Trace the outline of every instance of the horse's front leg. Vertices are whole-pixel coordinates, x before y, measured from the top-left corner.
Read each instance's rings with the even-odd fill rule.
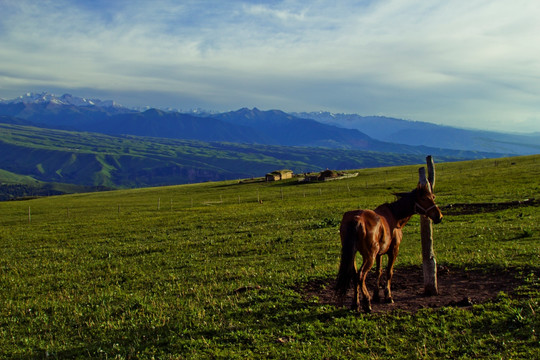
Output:
[[[376,268],[377,278],[376,285],[373,292],[373,301],[378,302],[380,302],[380,280],[382,275],[382,271],[381,260],[382,256],[377,254],[376,259]]]
[[[384,290],[385,296],[385,302],[388,303],[392,303],[394,302],[392,297],[391,288],[391,283],[393,275],[393,267],[397,257],[399,249],[397,246],[393,246],[395,247],[389,251],[388,254],[387,277],[386,285]]]
[[[353,279],[353,287],[354,293],[352,302],[351,306],[351,310],[360,312],[358,311],[360,311],[359,303],[360,305],[360,274],[355,268],[355,273]]]

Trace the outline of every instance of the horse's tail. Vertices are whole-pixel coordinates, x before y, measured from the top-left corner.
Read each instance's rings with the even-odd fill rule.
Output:
[[[341,240],[342,244],[340,264],[335,289],[336,295],[339,297],[344,297],[350,286],[351,282],[356,274],[355,260],[356,252],[356,248],[355,244],[357,239],[357,231],[362,231],[364,230],[362,222],[360,222],[351,220],[341,226]]]

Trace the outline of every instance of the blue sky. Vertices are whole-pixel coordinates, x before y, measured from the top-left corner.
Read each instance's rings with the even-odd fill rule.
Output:
[[[61,1],[0,0],[0,98],[13,98],[29,91],[113,99],[127,106],[169,106],[184,109],[197,108],[224,111],[247,107],[293,111],[326,111],[367,115],[383,115],[455,126],[492,130],[525,132],[540,131],[540,2],[529,0],[463,0],[441,1],[402,0],[358,1],[165,1]]]

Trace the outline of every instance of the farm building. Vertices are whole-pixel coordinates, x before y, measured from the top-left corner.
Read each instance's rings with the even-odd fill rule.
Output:
[[[298,181],[303,182],[309,182],[324,181],[339,180],[358,176],[358,173],[349,174],[347,173],[342,173],[332,170],[326,170],[319,173],[313,174],[304,174],[304,178]]]
[[[293,171],[289,170],[277,170],[270,173],[266,174],[266,181],[277,181],[287,179],[289,179],[293,177]]]
[[[326,169],[328,170],[326,170],[321,172],[319,178],[319,180],[324,181],[325,179],[336,178],[340,175],[335,171]]]

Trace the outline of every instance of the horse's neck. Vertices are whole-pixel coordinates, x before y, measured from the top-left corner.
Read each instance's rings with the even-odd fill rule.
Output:
[[[392,203],[384,204],[378,207],[375,211],[377,212],[381,212],[383,211],[390,214],[393,218],[390,226],[400,229],[405,226],[414,213],[414,200],[409,198],[403,197]]]
[[[396,227],[400,229],[404,227],[412,216],[412,215],[409,216],[398,220],[397,225]]]

